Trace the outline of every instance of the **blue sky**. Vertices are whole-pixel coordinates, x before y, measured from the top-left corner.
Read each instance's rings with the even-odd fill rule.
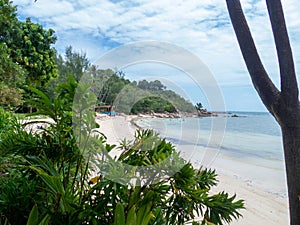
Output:
[[[239,49],[227,12],[225,0],[143,0],[137,1],[129,0],[123,1],[109,0],[37,0],[14,0],[14,4],[18,5],[18,13],[21,19],[31,17],[32,21],[41,23],[47,28],[55,29],[58,40],[55,46],[58,51],[63,54],[66,46],[72,45],[75,50],[85,52],[92,62],[116,48],[131,43],[147,41],[162,41],[183,48],[196,56],[208,67],[221,91],[225,104],[226,110],[237,111],[266,111],[253,88]],[[174,67],[155,63],[143,63],[122,68],[128,78],[138,80],[143,78],[160,79],[169,81],[170,87],[179,92],[193,102],[203,102],[206,107],[210,109],[210,100],[206,96],[205,90],[185,73]],[[265,2],[261,0],[241,0],[242,4],[263,62],[274,83],[278,85],[279,81],[278,68],[275,48]],[[296,64],[296,71],[299,70],[300,62],[300,4],[300,0],[282,0]]]

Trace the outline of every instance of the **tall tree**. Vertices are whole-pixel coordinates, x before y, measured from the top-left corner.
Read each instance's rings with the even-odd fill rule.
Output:
[[[254,86],[267,109],[275,118],[281,127],[283,140],[288,189],[290,213],[290,225],[300,225],[300,106],[298,94],[298,88],[294,65],[293,58],[281,2],[280,0],[266,0],[266,2],[274,36],[279,64],[281,84],[280,90],[275,86],[269,77],[261,61],[255,45],[245,17],[239,0],[226,0],[227,6],[230,16],[238,41],[242,53]]]
[[[0,72],[0,81],[1,91],[0,105],[20,105],[22,97],[20,89],[26,81],[28,85],[35,86],[42,86],[52,77],[57,76],[56,68],[55,55],[56,51],[51,45],[55,43],[56,38],[52,29],[46,30],[39,24],[32,23],[29,18],[24,22],[17,19],[17,7],[13,5],[12,1],[8,0],[0,0]]]
[[[0,3],[0,61],[0,105],[3,107],[8,108],[19,105],[21,102],[22,97],[21,94],[20,85],[24,82],[25,76],[25,70],[14,60],[12,56],[13,52],[9,46],[13,46],[13,40],[17,38],[20,34],[19,22],[17,18],[16,7],[12,5],[12,2],[8,0],[1,0]]]
[[[57,76],[57,68],[55,58],[56,50],[51,46],[56,42],[56,38],[54,35],[54,30],[50,29],[48,30],[43,28],[42,25],[34,23],[27,17],[26,22],[20,22],[21,32],[21,37],[19,40],[15,40],[16,46],[22,57],[16,56],[16,61],[25,68],[28,73],[26,80],[29,84],[36,86],[42,86],[53,77]]]
[[[75,78],[76,81],[79,82],[83,74],[88,68],[90,65],[90,63],[85,53],[73,51],[72,47],[70,46],[66,48],[66,52],[65,53],[66,59],[65,63],[67,75],[68,75],[72,74]]]
[[[0,3],[0,41],[3,42],[8,42],[18,35],[18,24],[19,22],[17,18],[17,7],[12,5],[12,1],[8,0],[1,0]]]
[[[55,57],[56,64],[58,76],[56,79],[52,79],[47,83],[46,90],[53,98],[54,98],[57,87],[62,84],[69,81],[69,76],[73,76],[77,83],[78,82],[79,82],[81,78],[84,73],[89,73],[93,76],[96,70],[90,64],[89,60],[84,52],[77,52],[73,50],[72,46],[68,46],[65,51],[64,55],[57,54]]]

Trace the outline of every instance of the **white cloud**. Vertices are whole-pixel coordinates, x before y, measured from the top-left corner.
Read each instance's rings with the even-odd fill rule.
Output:
[[[229,19],[225,0],[139,0],[116,1],[102,0],[60,0],[39,0],[35,3],[31,0],[15,0],[16,4],[20,5],[19,12],[24,16],[36,17],[39,21],[56,30],[59,39],[57,45],[59,49],[64,49],[68,45],[73,45],[75,49],[85,50],[88,56],[93,60],[102,55],[107,51],[116,46],[132,42],[149,40],[164,41],[184,47],[198,56],[211,70],[221,85],[234,86],[250,84],[250,80],[244,63]],[[275,47],[265,1],[261,0],[241,0],[251,30],[264,65],[274,81],[278,85],[278,68]],[[298,38],[300,34],[300,0],[282,0],[295,57],[296,67],[300,66],[300,42]]]
[[[68,14],[74,11],[74,9],[72,3],[67,1],[53,0],[40,0],[36,2],[32,1],[26,1],[18,0],[13,2],[21,7],[22,13],[26,14],[31,17],[36,17],[41,19],[42,20],[48,17],[50,17],[59,16],[64,14]]]

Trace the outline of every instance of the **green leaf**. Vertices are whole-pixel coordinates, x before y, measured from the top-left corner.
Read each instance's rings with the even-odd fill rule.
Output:
[[[126,225],[139,225],[135,222],[137,221],[136,214],[136,208],[134,204],[133,208],[132,206],[128,213],[126,221]]]
[[[151,201],[146,204],[143,204],[138,211],[137,216],[137,225],[148,225],[149,222],[151,218],[151,211],[152,203]]]
[[[62,212],[67,212],[69,209],[69,207],[65,198],[65,191],[60,177],[58,176],[53,176],[49,175],[41,169],[37,167],[31,166],[30,167],[30,168],[38,173],[41,178],[47,186],[50,191],[50,192],[52,195],[53,199],[55,199],[56,203],[59,204],[60,208]]]
[[[35,205],[34,205],[30,213],[27,223],[27,225],[39,225],[38,210],[37,206]]]
[[[39,225],[49,225],[50,220],[51,218],[49,214],[48,214],[46,215],[45,215],[43,219],[40,221]]]
[[[114,221],[114,225],[125,225],[125,220],[124,207],[121,203],[117,203],[115,211]]]
[[[140,186],[136,186],[138,187],[135,187],[133,193],[131,194],[129,207],[130,209],[133,205],[137,203],[137,202],[140,198],[141,191],[141,187]]]

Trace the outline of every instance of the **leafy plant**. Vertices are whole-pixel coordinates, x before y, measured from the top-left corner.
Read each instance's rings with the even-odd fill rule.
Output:
[[[0,123],[1,129],[6,131],[0,143],[0,152],[2,160],[7,162],[0,180],[0,223],[33,225],[38,224],[116,224],[157,225],[182,224],[189,222],[196,224],[224,224],[240,217],[239,210],[243,208],[243,201],[222,192],[215,195],[210,194],[210,188],[217,184],[216,175],[214,171],[207,169],[195,169],[192,164],[183,160],[175,150],[174,146],[151,130],[137,130],[134,142],[122,141],[119,146],[109,145],[102,134],[98,132],[94,119],[93,103],[96,99],[90,91],[88,82],[77,84],[74,78],[70,77],[68,82],[59,87],[56,98],[51,98],[48,94],[33,88],[34,98],[30,103],[37,109],[36,113],[49,117],[53,121],[47,121],[47,127],[34,131],[25,128],[36,121],[26,124],[10,123],[14,126],[3,126],[4,122]],[[120,150],[120,156],[113,158],[108,153],[113,150]],[[10,119],[11,115],[4,114],[2,121]]]

